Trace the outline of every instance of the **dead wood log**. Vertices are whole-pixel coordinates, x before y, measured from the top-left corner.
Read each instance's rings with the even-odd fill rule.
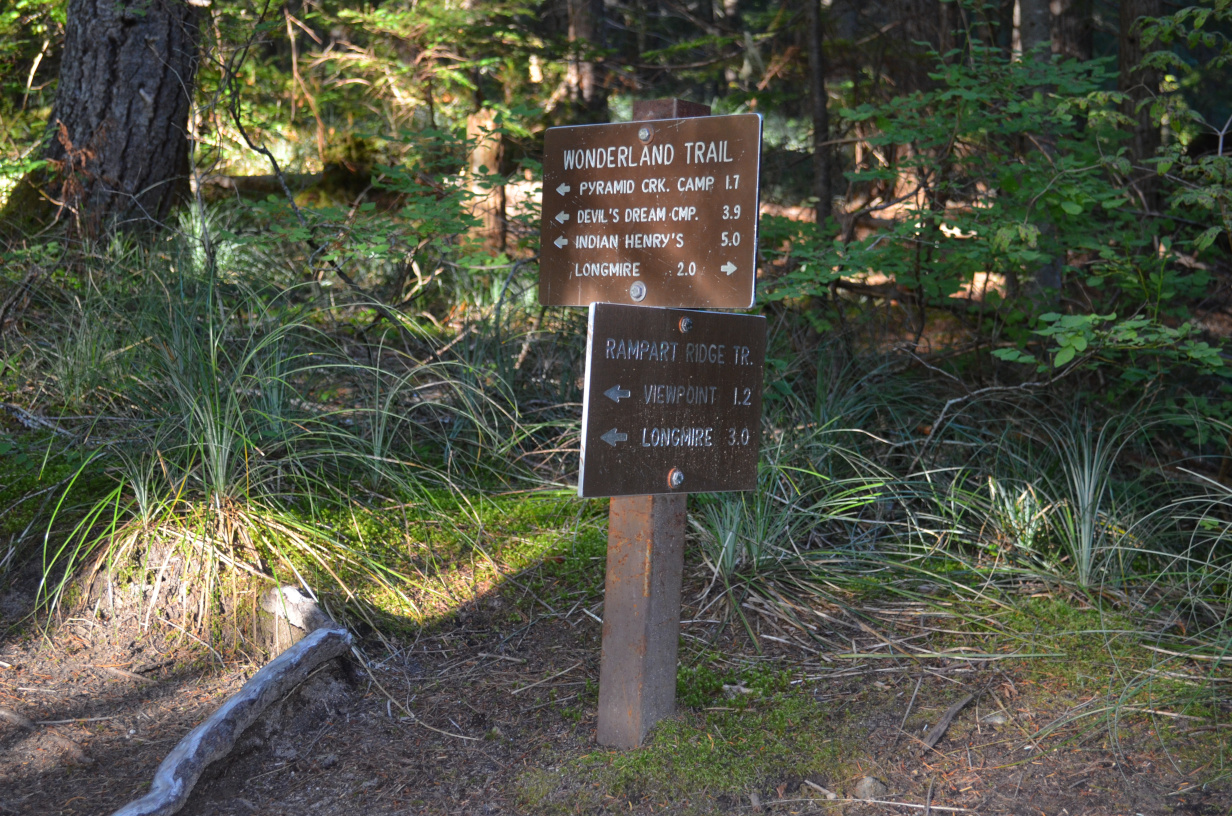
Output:
[[[186,736],[167,756],[156,771],[149,793],[114,812],[113,816],[168,816],[180,810],[206,767],[229,753],[244,730],[250,726],[269,705],[280,699],[305,680],[314,669],[326,661],[345,654],[351,648],[352,636],[343,628],[319,628],[293,645],[260,670],[233,696],[210,717]]]
[[[266,614],[258,616],[256,640],[271,654],[277,654],[317,629],[336,627],[335,623],[313,598],[296,587],[289,585],[273,588],[262,594],[259,600],[260,609]]]

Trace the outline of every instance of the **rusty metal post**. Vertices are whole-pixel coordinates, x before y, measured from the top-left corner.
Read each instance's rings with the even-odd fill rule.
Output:
[[[619,748],[637,748],[653,724],[674,713],[686,510],[686,495],[663,495],[610,498],[609,529],[604,598],[597,740],[599,744]],[[709,106],[678,99],[635,101],[632,114],[635,121],[710,115]]]

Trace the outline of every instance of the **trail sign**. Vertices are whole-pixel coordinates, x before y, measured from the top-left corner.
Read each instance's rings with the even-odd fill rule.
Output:
[[[647,306],[714,308],[747,308],[753,305],[756,262],[761,129],[761,115],[746,114],[553,128],[546,131],[542,213],[539,299],[542,305],[584,306],[596,302],[632,303]]]
[[[761,407],[761,390],[766,342],[765,318],[757,316],[595,303],[590,306],[582,429],[579,496],[588,497],[752,490],[756,487]]]

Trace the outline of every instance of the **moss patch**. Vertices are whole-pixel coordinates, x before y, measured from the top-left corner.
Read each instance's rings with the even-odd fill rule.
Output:
[[[710,813],[739,802],[747,805],[749,793],[757,792],[766,799],[778,788],[795,791],[805,777],[824,786],[846,777],[856,756],[855,739],[845,713],[822,705],[802,691],[771,694],[749,704],[683,712],[657,725],[643,747],[626,752],[602,751],[566,758],[556,768],[527,770],[518,780],[519,803],[534,813],[572,813],[607,807],[624,808],[644,804],[681,813]]]
[[[360,569],[334,568],[340,579],[369,610],[394,629],[407,624],[423,625],[445,620],[467,605],[511,582],[516,582],[516,593],[532,604],[555,605],[567,596],[598,591],[602,588],[606,535],[598,502],[580,503],[570,494],[555,492],[507,495],[459,494],[446,491],[427,491],[412,500],[395,506],[319,509],[313,523],[331,530],[347,550],[369,564],[379,564],[382,581]],[[288,554],[313,586],[328,587],[337,583],[315,563],[298,553]]]

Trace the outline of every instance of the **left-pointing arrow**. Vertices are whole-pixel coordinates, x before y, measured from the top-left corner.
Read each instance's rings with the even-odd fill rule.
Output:
[[[568,245],[568,239],[562,236],[560,236],[553,242],[558,248],[562,248]]]
[[[617,403],[623,398],[627,398],[631,396],[631,392],[617,384],[604,392],[605,396]]]
[[[559,195],[564,195],[571,191],[571,187],[567,184],[561,183],[556,189]]]
[[[615,427],[606,432],[599,438],[608,443],[610,446],[615,447],[618,442],[627,441],[628,437],[626,433],[619,433]]]
[[[554,217],[558,222],[563,224],[569,220],[569,213],[561,211]]]

